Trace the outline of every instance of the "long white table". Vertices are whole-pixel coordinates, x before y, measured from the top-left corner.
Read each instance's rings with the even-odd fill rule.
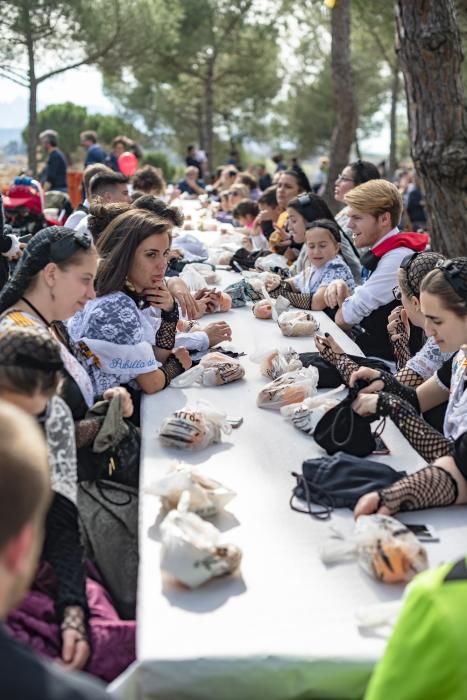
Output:
[[[324,454],[314,441],[285,421],[278,412],[256,408],[256,396],[267,380],[260,375],[258,366],[248,358],[256,348],[291,345],[299,352],[315,350],[311,338],[284,338],[275,322],[255,320],[248,306],[214,318],[231,323],[235,346],[249,355],[240,359],[247,372],[244,381],[217,388],[166,389],[162,394],[145,398],[143,406],[143,435],[142,490],[165,472],[171,459],[189,462],[238,492],[225,515],[212,521],[222,530],[226,542],[234,542],[244,551],[240,572],[231,577],[214,580],[192,592],[166,580],[159,570],[160,520],[158,499],[141,492],[140,564],[137,643],[137,662],[111,686],[111,692],[126,700],[155,698],[169,700],[221,698],[225,700],[290,700],[294,698],[361,698],[373,666],[383,652],[385,639],[360,632],[354,615],[357,609],[375,603],[399,599],[404,588],[374,582],[354,562],[327,568],[320,562],[319,547],[328,534],[329,525],[290,510],[289,499],[295,481],[289,472],[300,471],[303,459]],[[198,398],[204,398],[230,415],[244,417],[244,424],[219,444],[198,452],[163,449],[156,437],[162,418]],[[401,515],[405,522],[431,523],[439,531],[440,543],[426,545],[431,566],[465,553],[467,526],[464,508],[449,508]],[[390,422],[383,436],[392,454],[378,459],[399,469],[414,471],[424,463]],[[330,331],[349,353],[360,354],[358,348],[322,313],[317,313],[322,332]],[[352,518],[350,511],[335,511],[332,520],[350,527]],[[240,278],[228,273],[223,281]]]

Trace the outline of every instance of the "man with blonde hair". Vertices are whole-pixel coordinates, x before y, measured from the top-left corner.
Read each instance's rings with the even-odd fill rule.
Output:
[[[355,245],[359,248],[370,248],[361,259],[363,267],[362,277],[365,281],[352,294],[343,280],[335,280],[327,287],[325,299],[330,308],[337,308],[335,322],[346,331],[353,329],[354,339],[366,355],[374,355],[393,361],[392,345],[388,341],[386,326],[388,315],[399,302],[395,299],[393,291],[397,284],[397,272],[403,260],[415,252],[423,252],[428,242],[428,237],[424,234],[400,232],[398,228],[402,212],[403,204],[399,191],[394,185],[384,180],[369,181],[349,191],[345,196],[349,216],[348,227],[352,232]]]
[[[1,623],[22,599],[31,584],[37,565],[43,542],[44,522],[51,496],[46,442],[35,420],[20,409],[0,400],[0,681],[1,697],[10,700],[104,700],[107,696],[100,687],[84,675],[62,671],[57,664],[48,663],[38,657],[28,648],[19,643],[6,633]]]

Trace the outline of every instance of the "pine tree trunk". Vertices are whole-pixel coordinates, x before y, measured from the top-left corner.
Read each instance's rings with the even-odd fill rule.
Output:
[[[450,256],[467,256],[467,133],[463,87],[461,79],[461,63],[463,59],[459,32],[455,18],[452,0],[396,0],[397,49],[404,77],[408,108],[408,116],[412,157],[423,184],[432,240],[432,248]]]
[[[214,136],[214,59],[210,57],[207,63],[207,72],[205,86],[205,117],[206,139],[206,147],[208,158],[209,169],[211,173],[215,172]]]
[[[398,61],[396,61],[392,68],[391,98],[390,119],[390,144],[388,170],[388,175],[389,179],[392,179],[397,168],[397,110],[400,86],[399,67]]]
[[[37,146],[37,85],[35,71],[35,61],[34,44],[28,6],[23,6],[23,20],[25,32],[27,50],[28,64],[29,96],[29,113],[28,136],[27,153],[28,151],[28,168],[34,177],[36,175],[37,163],[37,156],[36,152]]]
[[[332,82],[336,117],[336,125],[332,137],[330,152],[330,166],[325,194],[325,198],[330,206],[335,209],[336,205],[333,195],[336,178],[349,161],[351,147],[355,139],[357,122],[357,107],[353,84],[350,51],[350,24],[351,0],[337,0],[331,15],[331,34],[332,38],[331,51]]]

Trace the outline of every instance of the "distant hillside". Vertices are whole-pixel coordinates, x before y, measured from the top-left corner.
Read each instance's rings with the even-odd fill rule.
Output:
[[[21,129],[13,128],[0,128],[0,148],[12,141],[17,141],[18,143],[22,143],[21,133]]]

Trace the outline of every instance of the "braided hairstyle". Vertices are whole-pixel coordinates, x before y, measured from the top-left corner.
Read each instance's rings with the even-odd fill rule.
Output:
[[[32,238],[25,249],[21,258],[17,264],[13,275],[3,288],[0,294],[0,313],[4,312],[18,301],[34,283],[39,272],[52,262],[63,270],[67,269],[71,265],[80,263],[83,255],[95,250],[93,246],[92,239],[87,233],[79,232],[69,228],[57,226],[51,226],[40,231]]]
[[[0,330],[0,392],[5,390],[31,396],[38,392],[50,396],[55,393],[63,366],[59,344],[53,338],[48,331],[39,326],[23,327],[15,327],[9,326]]]
[[[422,281],[429,272],[435,269],[437,264],[445,259],[441,254],[433,252],[424,252],[420,253],[415,253],[412,257],[406,268],[400,267],[398,271],[398,281],[401,291],[408,297],[414,296],[420,298],[420,289]]]

